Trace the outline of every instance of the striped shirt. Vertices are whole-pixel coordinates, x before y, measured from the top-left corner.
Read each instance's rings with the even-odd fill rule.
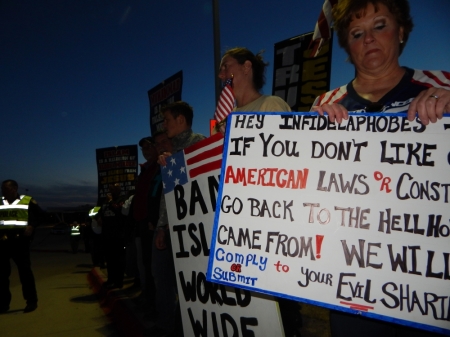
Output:
[[[378,101],[384,106],[380,112],[388,112],[393,113],[406,111],[414,98],[422,91],[432,87],[450,89],[450,73],[445,71],[438,71],[416,70],[404,67],[406,71],[402,79],[395,87]],[[344,106],[348,111],[359,112],[366,112],[366,107],[372,103],[358,95],[351,82],[350,83],[323,94],[315,99],[313,106],[320,106],[326,104],[338,103]]]

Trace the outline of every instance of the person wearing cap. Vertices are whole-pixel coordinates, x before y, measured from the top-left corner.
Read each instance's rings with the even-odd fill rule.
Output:
[[[10,258],[16,263],[22,286],[22,293],[27,304],[23,312],[27,313],[36,310],[38,301],[35,280],[31,267],[30,250],[30,246],[35,227],[38,225],[40,214],[43,212],[32,197],[18,194],[18,183],[12,179],[3,181],[1,188],[3,197],[0,201],[0,313],[6,312],[10,309],[11,293],[9,289],[11,269]]]
[[[146,162],[140,165],[140,173],[137,179],[131,212],[136,228],[136,238],[135,238],[137,257],[137,263],[142,291],[141,298],[149,309],[154,309],[155,287],[151,270],[152,254],[152,243],[155,226],[159,216],[159,206],[162,189],[162,181],[160,171],[160,167],[157,163],[157,157],[158,153],[155,145],[154,138],[149,136],[143,138],[138,142]]]

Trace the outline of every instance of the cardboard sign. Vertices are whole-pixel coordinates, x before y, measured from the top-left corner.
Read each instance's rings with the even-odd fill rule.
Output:
[[[121,187],[121,195],[126,195],[135,189],[135,183],[137,175],[138,165],[138,152],[137,145],[126,145],[124,146],[120,146],[96,149],[96,158],[98,174],[98,194],[97,205],[103,205],[105,201],[110,186],[116,183],[119,183]]]
[[[208,281],[283,297],[383,320],[448,334],[450,330],[450,206],[450,121],[447,117],[426,127],[417,122],[408,122],[404,114],[353,114],[340,125],[329,122],[328,118],[308,113],[233,113],[228,120],[220,185],[208,272]]]
[[[167,166],[162,168],[165,198],[167,207],[171,237],[183,326],[184,336],[284,336],[278,312],[277,304],[268,296],[253,293],[247,290],[227,287],[206,281],[206,275],[218,188],[219,188],[220,170],[222,160],[223,138],[221,134],[217,134],[167,158]]]
[[[312,51],[309,47],[313,36],[313,31],[299,36],[294,37],[278,42],[274,46],[274,52],[272,94],[280,97],[288,103],[292,111],[309,111],[316,97],[330,90],[331,64],[332,58],[333,32],[331,32],[331,38],[323,43],[322,48],[316,57],[311,56]]]
[[[164,130],[163,120],[163,116],[160,112],[163,107],[167,105],[176,101],[180,101],[182,92],[183,75],[182,71],[180,71],[166,79],[148,91],[148,95],[150,107],[150,113],[149,118],[151,135],[155,135],[159,131]]]

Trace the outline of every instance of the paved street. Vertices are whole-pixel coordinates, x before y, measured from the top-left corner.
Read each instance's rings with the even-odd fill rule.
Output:
[[[26,304],[22,296],[21,287],[16,267],[11,260],[12,272],[10,280],[11,284],[12,300],[9,312],[0,315],[0,336],[11,337],[49,336],[54,337],[89,336],[102,336],[115,337],[119,335],[100,306],[96,296],[90,288],[87,277],[88,273],[92,270],[90,255],[83,252],[69,253],[69,236],[50,234],[50,228],[41,227],[36,230],[36,234],[32,246],[32,267],[35,277],[39,301],[37,310],[24,315],[23,310]],[[79,248],[84,249],[82,242]]]

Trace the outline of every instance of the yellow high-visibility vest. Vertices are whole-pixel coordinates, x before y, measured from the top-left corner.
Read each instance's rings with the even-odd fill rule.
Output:
[[[23,227],[28,225],[28,213],[29,205],[31,201],[32,197],[24,195],[20,195],[18,200],[17,198],[11,205],[3,196],[0,202],[0,229],[11,228],[16,228]]]
[[[78,225],[74,226],[72,226],[71,229],[71,236],[79,236],[81,234],[80,231],[80,226]]]
[[[100,206],[97,206],[95,207],[89,211],[89,217],[95,217],[101,208]]]

